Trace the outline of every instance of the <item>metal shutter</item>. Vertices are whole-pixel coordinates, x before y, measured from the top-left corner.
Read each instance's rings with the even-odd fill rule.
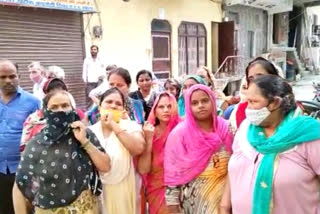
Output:
[[[32,61],[40,61],[44,66],[55,65],[60,66],[65,70],[66,76],[66,83],[70,91],[76,100],[78,107],[85,107],[85,88],[82,79],[82,67],[84,55],[83,50],[81,14],[74,12],[33,8],[4,6],[0,8],[0,58],[10,59],[15,61],[19,64],[19,68],[21,77],[20,81],[21,87],[31,92],[33,84],[29,78],[27,70],[27,65]]]

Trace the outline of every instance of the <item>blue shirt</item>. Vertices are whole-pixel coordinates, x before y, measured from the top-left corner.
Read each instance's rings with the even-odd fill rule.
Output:
[[[20,160],[20,144],[23,127],[23,123],[30,114],[34,112],[40,108],[40,100],[35,97],[21,88],[19,87],[15,96],[6,104],[3,101],[0,96],[0,173],[7,174],[7,167],[11,173],[15,173]]]

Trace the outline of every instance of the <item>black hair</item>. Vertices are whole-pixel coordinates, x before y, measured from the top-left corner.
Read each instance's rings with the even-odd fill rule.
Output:
[[[120,95],[123,103],[123,107],[125,104],[125,98],[124,96],[118,88],[110,88],[101,95],[99,104],[101,107],[101,105],[105,98],[112,94],[117,93]]]
[[[16,62],[12,62],[16,69],[17,73],[19,73],[19,67],[17,63]]]
[[[68,96],[69,98],[69,93],[67,91],[59,90],[57,91],[52,91],[47,94],[43,99],[43,108],[47,108],[49,102],[52,97],[58,94],[62,94]],[[71,105],[71,101],[70,99],[70,103]]]
[[[256,65],[260,65],[266,70],[268,74],[273,75],[279,76],[279,72],[273,64],[268,60],[262,57],[257,57],[257,58],[250,62],[247,67],[246,70],[246,79],[249,86],[250,81],[249,78],[249,71],[252,67]]]
[[[51,82],[48,82],[47,86],[44,86],[44,90],[43,90],[46,94],[55,89],[61,89],[65,91],[69,91],[68,90],[66,85],[61,79],[55,78],[51,80],[47,80]]]
[[[139,77],[144,74],[147,74],[150,78],[152,81],[152,73],[150,71],[146,70],[142,70],[138,72],[136,76],[136,81],[138,84]]]
[[[158,102],[159,102],[161,98],[166,96],[169,97],[167,93],[164,93],[159,95],[158,94],[159,98]],[[160,120],[156,117],[155,118],[155,122],[154,126],[156,126],[160,124]],[[158,105],[158,103],[157,104],[154,109],[156,109]]]
[[[122,77],[128,86],[128,87],[130,86],[132,82],[131,77],[128,70],[127,70],[123,68],[119,67],[118,68],[111,70],[108,76],[108,82],[109,80],[111,75],[116,74]]]
[[[293,90],[289,83],[288,84],[285,80],[278,76],[272,75],[265,75],[257,78],[251,83],[253,83],[261,90],[261,94],[270,102],[273,102],[275,99],[275,97],[280,97],[282,100],[280,107],[281,111],[282,111],[283,115],[285,115],[291,111],[296,109],[297,107]]]
[[[176,96],[175,96],[177,100],[179,98],[181,90],[181,84],[175,79],[167,79],[164,84],[165,89],[166,87],[166,85],[169,84],[176,88],[177,92]]]
[[[90,48],[90,50],[95,47],[99,52],[99,47],[96,45],[92,45]]]

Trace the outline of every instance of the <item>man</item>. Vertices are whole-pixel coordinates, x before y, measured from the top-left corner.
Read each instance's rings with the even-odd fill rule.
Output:
[[[39,63],[41,62],[33,62],[28,66],[28,70],[30,74],[30,78],[34,84],[33,89],[33,95],[39,99],[41,100],[43,99],[45,95],[43,91],[43,87],[47,80],[45,76],[46,76],[46,73],[44,67]]]
[[[89,96],[90,91],[98,86],[99,77],[103,75],[105,75],[104,66],[101,59],[99,58],[98,54],[99,50],[98,46],[94,45],[92,45],[90,49],[91,51],[91,56],[87,57],[84,61],[83,68],[83,73],[82,77],[84,82],[86,85],[86,90],[88,109],[92,104],[92,102]]]
[[[18,67],[12,62],[8,60],[0,60],[0,188],[1,192],[0,197],[0,214],[14,214],[12,200],[12,188],[14,183],[16,170],[20,160],[20,152],[19,150],[24,120],[32,113],[40,108],[40,100],[35,97],[21,88],[19,86]]]
[[[91,101],[97,105],[99,105],[99,98],[104,92],[110,88],[109,86],[108,79],[109,73],[113,70],[117,68],[117,66],[115,65],[108,65],[106,68],[106,75],[104,75],[101,83],[98,83],[98,86],[89,92],[89,97],[93,100]]]

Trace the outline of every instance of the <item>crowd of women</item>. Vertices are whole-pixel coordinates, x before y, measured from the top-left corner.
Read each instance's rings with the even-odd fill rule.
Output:
[[[25,123],[22,141],[22,154],[13,191],[13,196],[15,212],[19,214],[35,213],[40,214],[141,214],[145,213],[154,214],[270,214],[320,214],[319,192],[320,158],[320,126],[319,121],[303,115],[301,108],[297,106],[291,86],[279,76],[279,72],[271,62],[262,58],[257,58],[248,65],[245,78],[240,90],[240,97],[226,97],[215,91],[214,82],[208,69],[204,67],[198,69],[196,75],[185,77],[182,83],[170,78],[162,85],[154,85],[154,75],[145,69],[137,73],[136,80],[139,90],[130,93],[131,77],[127,70],[113,66],[107,72],[107,76],[102,84],[89,95],[96,104],[84,115],[79,114],[63,81],[58,79],[49,79],[44,90],[46,96],[43,101],[43,108],[29,117]]]

